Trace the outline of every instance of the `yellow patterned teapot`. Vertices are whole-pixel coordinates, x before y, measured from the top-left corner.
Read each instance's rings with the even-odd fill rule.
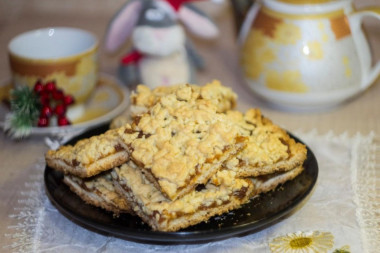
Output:
[[[243,24],[240,36],[241,50],[241,62],[248,85],[256,93],[271,102],[285,108],[314,109],[336,105],[369,87],[380,74],[380,61],[375,66],[371,66],[372,58],[366,38],[361,28],[362,17],[370,16],[380,19],[380,8],[371,8],[364,10],[356,11],[351,0],[262,0],[255,3],[249,11]]]

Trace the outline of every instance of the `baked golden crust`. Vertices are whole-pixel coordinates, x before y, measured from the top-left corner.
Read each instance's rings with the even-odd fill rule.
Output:
[[[159,101],[161,97],[171,94],[175,94],[181,99],[191,102],[207,100],[216,106],[217,112],[224,112],[233,109],[236,105],[237,95],[230,88],[221,85],[219,81],[215,80],[202,86],[187,84],[183,84],[171,86],[164,86],[158,87],[152,90],[144,85],[137,86],[136,92],[131,93],[131,103],[132,105],[131,110],[133,115],[137,115],[145,112]],[[184,89],[184,87],[188,87],[190,89]]]
[[[216,107],[206,100],[201,103],[193,103],[186,99],[192,97],[192,89],[186,86],[175,94],[171,94],[162,97],[148,112],[137,117],[132,125],[126,125],[118,129],[119,134],[130,154],[130,158],[137,164],[145,170],[149,179],[166,195],[173,200],[189,192],[198,184],[203,184],[220,168],[222,163],[244,147],[246,139],[241,137],[235,124],[231,124],[224,114],[216,113]]]
[[[211,183],[207,183],[200,191],[194,190],[187,194],[176,200],[171,200],[167,198],[155,187],[149,181],[138,167],[131,161],[119,168],[115,168],[112,173],[113,178],[118,183],[115,183],[116,189],[126,196],[133,207],[134,212],[138,215],[155,230],[164,231],[175,231],[207,220],[212,216],[221,214],[237,208],[241,205],[249,201],[249,197],[253,189],[252,183],[246,179],[238,179],[234,177],[233,172],[230,171],[229,180],[219,179],[221,183],[217,186]]]
[[[138,85],[136,89],[130,96],[131,101],[131,105],[126,112],[112,120],[109,128],[117,128],[131,122],[133,118],[141,114],[145,113],[163,97],[173,93],[180,99],[185,100],[190,103],[197,103],[201,104],[207,101],[207,103],[215,106],[217,112],[223,113],[234,108],[236,104],[237,95],[229,88],[221,85],[219,81],[215,80],[202,86],[190,84],[183,84],[171,86],[166,86],[158,87],[152,90],[144,85]]]
[[[254,186],[254,190],[251,197],[258,195],[258,194],[267,192],[276,189],[279,185],[283,184],[288,181],[292,180],[297,176],[302,173],[304,169],[303,166],[300,166],[295,168],[288,171],[270,174],[264,176],[254,177],[250,178],[250,179]]]
[[[87,203],[95,206],[100,207],[108,211],[113,212],[117,216],[121,213],[129,213],[133,214],[132,210],[125,198],[118,194],[114,187],[112,178],[110,172],[106,172],[93,177],[84,179],[71,175],[65,175],[63,181],[65,183],[69,186],[72,191],[76,193],[79,197]]]
[[[227,117],[229,118],[239,126],[240,134],[248,138],[246,147],[236,156],[226,162],[225,165],[228,169],[236,170],[239,177],[252,177],[284,171],[290,170],[303,164],[307,151],[305,145],[298,143],[288,135],[288,133],[278,126],[274,124],[268,119],[263,117],[259,109],[250,109],[244,114],[238,111],[231,111],[227,112]]]
[[[62,146],[57,150],[50,150],[46,153],[45,158],[47,165],[52,168],[62,171],[67,174],[72,174],[81,177],[91,177],[103,171],[109,170],[126,162],[129,158],[128,153],[120,143],[119,137],[116,130],[110,130],[105,133],[100,135],[78,141],[75,145],[68,145]]]
[[[49,166],[70,175],[65,175],[64,180],[84,201],[116,213],[131,209],[155,230],[164,231],[176,231],[236,208],[249,201],[249,197],[271,190],[301,173],[303,169],[302,165],[306,157],[306,147],[293,139],[282,129],[263,116],[259,109],[250,109],[245,114],[232,110],[236,103],[236,94],[226,87],[221,86],[219,82],[215,81],[202,87],[189,84],[158,88],[151,90],[145,86],[138,86],[137,91],[131,95],[132,109],[121,117],[114,120],[111,125],[114,129],[103,134],[80,141],[73,146],[64,146],[56,151],[47,151],[46,161]],[[111,170],[94,177],[92,176],[106,170]],[[92,177],[85,180],[78,177]],[[112,174],[113,184],[109,182]]]

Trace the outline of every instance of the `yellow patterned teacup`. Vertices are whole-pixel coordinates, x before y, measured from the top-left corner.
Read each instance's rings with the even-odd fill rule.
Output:
[[[47,28],[30,31],[19,35],[12,39],[8,46],[9,58],[12,75],[12,81],[14,86],[26,85],[32,87],[39,80],[45,83],[51,81],[55,81],[58,88],[63,89],[65,93],[73,95],[77,104],[83,103],[88,99],[95,87],[98,79],[98,40],[93,34],[87,31],[75,28],[61,27]]]
[[[335,105],[359,93],[371,85],[380,73],[380,62],[371,67],[372,58],[366,38],[361,28],[362,19],[368,15],[380,19],[380,8],[369,8],[365,10],[355,11],[351,0],[262,0],[255,3],[248,13],[240,35],[242,67],[249,86],[256,93],[269,101],[286,108],[309,109],[314,109]]]

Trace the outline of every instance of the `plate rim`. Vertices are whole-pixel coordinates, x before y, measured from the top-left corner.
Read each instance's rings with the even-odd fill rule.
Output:
[[[242,224],[228,227],[217,230],[213,229],[198,231],[184,231],[170,232],[138,230],[128,227],[121,231],[119,227],[112,226],[103,224],[71,212],[67,207],[61,205],[55,198],[49,189],[47,182],[48,173],[54,170],[46,165],[44,172],[44,179],[45,191],[49,199],[58,210],[68,219],[86,229],[92,231],[109,236],[114,236],[126,240],[143,243],[162,245],[197,244],[221,240],[229,238],[257,232],[278,222],[281,218],[291,214],[303,206],[315,188],[316,183],[318,179],[319,169],[317,160],[311,149],[303,142],[299,138],[288,132],[292,138],[299,142],[303,143],[307,148],[308,154],[307,159],[315,163],[313,174],[315,174],[308,188],[301,194],[293,199],[292,203],[279,211],[275,213],[268,218],[257,220]],[[69,140],[67,143],[76,139],[80,139],[80,137],[88,132],[88,131]],[[102,211],[107,212],[101,209]]]

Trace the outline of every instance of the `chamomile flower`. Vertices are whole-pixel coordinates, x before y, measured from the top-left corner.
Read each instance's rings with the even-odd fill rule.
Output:
[[[284,236],[278,237],[273,239],[269,244],[270,248],[273,253],[325,253],[333,247],[333,242],[334,238],[332,234],[328,232],[310,231],[312,232],[302,232],[290,233]]]

